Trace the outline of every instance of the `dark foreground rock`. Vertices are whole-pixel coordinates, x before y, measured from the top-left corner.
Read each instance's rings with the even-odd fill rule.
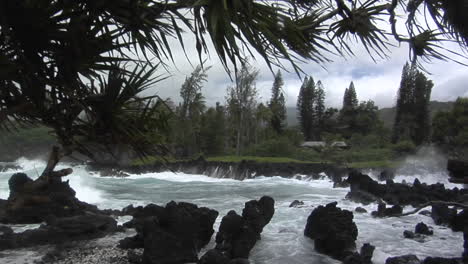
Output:
[[[446,189],[444,185],[439,183],[430,185],[423,183],[416,179],[412,186],[400,183],[395,183],[391,180],[387,180],[386,184],[380,184],[367,175],[361,173],[358,171],[354,170],[349,173],[347,181],[349,182],[351,191],[347,196],[355,196],[353,192],[361,191],[372,195],[378,197],[388,204],[404,206],[407,205],[418,206],[426,203],[432,201],[457,202],[463,202],[466,198],[468,191],[467,189],[460,189],[456,188],[452,189]]]
[[[132,212],[134,219],[125,225],[135,227],[137,232],[136,236],[129,238],[120,241],[120,248],[144,248],[143,258],[143,263],[152,264],[198,262],[198,253],[202,247],[206,246],[214,232],[213,225],[218,215],[217,211],[203,207],[199,207],[193,204],[181,202],[180,203],[170,202],[164,207],[159,206],[152,204],[142,207],[133,208],[128,207],[123,211]]]
[[[80,201],[75,196],[75,191],[69,186],[68,182],[63,182],[59,180],[51,181],[46,181],[41,179],[33,181],[25,173],[16,173],[10,178],[8,182],[10,190],[10,194],[6,202],[0,202],[0,222],[5,223],[40,223],[46,221],[50,216],[59,217],[68,217],[82,215],[86,212],[100,213],[97,207]]]
[[[247,260],[251,250],[259,239],[264,227],[269,223],[274,214],[274,200],[270,197],[264,196],[257,201],[253,200],[246,202],[241,216],[234,211],[230,211],[222,220],[216,238],[216,244],[215,248],[210,250],[200,259],[199,264],[220,264],[249,263]]]
[[[336,207],[337,203],[333,202],[324,206],[320,206],[313,210],[309,217],[308,216],[306,227],[304,231],[304,235],[315,240],[315,249],[319,252],[333,257],[342,261],[347,255],[351,255],[355,248],[355,243],[358,233],[357,225],[353,221],[353,213]]]
[[[45,225],[41,225],[39,228],[25,231],[21,233],[14,233],[7,230],[0,237],[0,250],[34,246],[45,244],[54,244],[78,240],[85,240],[104,236],[118,230],[116,221],[112,218],[108,216],[91,213],[83,215],[69,217],[57,218],[51,217]]]
[[[456,178],[462,179],[468,177],[468,161],[458,160],[453,159],[449,159],[447,163],[447,170],[448,170],[451,177]]]
[[[404,255],[402,256],[390,257],[386,259],[386,260],[385,264],[421,264],[421,262],[417,256],[413,255]]]
[[[365,243],[361,248],[359,253],[356,252],[346,257],[343,261],[344,264],[371,264],[372,262],[372,258],[375,247],[368,243]]]

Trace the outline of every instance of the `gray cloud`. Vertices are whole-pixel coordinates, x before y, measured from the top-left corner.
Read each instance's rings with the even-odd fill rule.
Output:
[[[334,62],[321,65],[314,63],[301,64],[301,67],[306,74],[313,77],[315,81],[321,80],[326,90],[326,105],[336,107],[341,107],[343,93],[345,88],[349,86],[350,81],[354,81],[359,100],[374,100],[379,107],[389,107],[394,105],[396,96],[400,81],[402,67],[408,59],[408,50],[406,46],[392,48],[388,59],[380,59],[375,63],[362,47],[356,46],[355,56],[346,59],[341,57],[331,57]],[[433,90],[432,99],[442,101],[453,100],[458,96],[468,96],[467,88],[468,79],[467,72],[468,68],[452,62],[435,61],[433,64],[425,63],[424,66],[431,75],[427,76],[434,81],[435,85]],[[173,41],[174,65],[170,64],[170,73],[162,72],[164,74],[170,74],[169,78],[150,89],[150,93],[156,93],[164,98],[169,97],[176,102],[180,101],[179,90],[186,76],[190,74],[193,69],[198,63],[194,41],[193,37],[188,37],[186,43],[186,51],[191,63],[188,62],[178,42]],[[205,56],[207,66],[212,66],[208,73],[208,81],[202,90],[208,105],[213,105],[217,102],[225,103],[226,87],[232,83],[212,48],[210,48],[210,56]],[[252,65],[259,69],[260,73],[257,83],[257,88],[259,92],[260,101],[264,102],[269,99],[273,76],[266,65],[258,56],[256,61],[251,61]],[[287,106],[295,106],[302,80],[293,72],[283,72],[284,84]],[[452,44],[447,47],[453,50],[459,50],[457,45]]]

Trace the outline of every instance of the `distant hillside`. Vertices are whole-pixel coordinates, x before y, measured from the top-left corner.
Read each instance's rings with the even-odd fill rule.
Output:
[[[393,108],[385,108],[379,109],[379,118],[383,121],[385,126],[388,127],[392,127],[394,122],[395,116],[395,107],[391,107]],[[445,102],[431,101],[429,105],[429,109],[432,117],[436,112],[441,111],[449,111],[451,110],[453,106],[453,102]]]
[[[379,117],[384,123],[386,127],[392,127],[394,121],[395,115],[395,107],[390,108],[385,108],[379,109],[378,114],[379,112]],[[429,107],[431,114],[431,118],[437,111],[450,111],[453,106],[453,102],[445,102],[431,101]],[[296,126],[299,124],[297,117],[297,107],[287,107],[287,123],[289,127]]]

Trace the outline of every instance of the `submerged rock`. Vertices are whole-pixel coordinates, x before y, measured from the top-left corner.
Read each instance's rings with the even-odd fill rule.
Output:
[[[259,201],[253,200],[246,202],[241,216],[234,211],[230,211],[222,220],[216,238],[216,244],[215,248],[210,250],[200,259],[199,263],[203,264],[248,263],[247,259],[252,249],[260,237],[264,227],[269,223],[274,214],[274,201],[271,197],[263,196]]]
[[[304,205],[304,202],[303,201],[295,200],[288,206],[291,207],[299,207]]]
[[[429,227],[427,225],[422,222],[419,222],[415,227],[415,232],[416,234],[429,235],[433,235],[433,232],[432,227],[430,230]]]
[[[356,207],[355,210],[355,212],[360,213],[367,213],[367,210],[365,208],[361,207]]]
[[[326,206],[320,206],[313,210],[307,219],[307,223],[304,231],[304,235],[315,240],[315,249],[319,252],[333,257],[337,259],[342,260],[355,249],[355,243],[358,233],[357,225],[353,221],[353,212],[336,207],[337,202],[327,204]]]

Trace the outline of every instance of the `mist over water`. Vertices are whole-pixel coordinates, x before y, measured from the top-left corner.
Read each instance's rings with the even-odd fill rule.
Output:
[[[358,206],[364,207],[369,213],[376,209],[377,205],[364,206],[344,199],[349,188],[333,188],[333,183],[327,178],[319,180],[309,180],[287,179],[279,177],[260,177],[242,181],[212,178],[202,175],[191,175],[180,173],[165,172],[161,173],[132,174],[127,178],[100,177],[98,173],[91,173],[83,166],[73,166],[74,173],[66,178],[74,189],[79,199],[96,205],[101,208],[121,208],[130,204],[141,205],[152,203],[163,205],[172,200],[179,202],[184,201],[218,210],[220,214],[216,222],[215,230],[217,230],[222,217],[231,209],[241,213],[245,202],[252,199],[258,199],[265,194],[275,198],[275,214],[272,220],[264,229],[262,236],[251,253],[250,260],[254,264],[317,263],[331,264],[340,262],[315,252],[312,240],[304,237],[303,232],[307,218],[315,207],[336,201],[339,207],[353,211]],[[416,214],[400,218],[378,219],[366,214],[355,213],[354,216],[359,232],[357,243],[358,248],[364,243],[370,243],[375,246],[374,263],[384,263],[387,257],[408,254],[415,254],[422,258],[427,256],[450,257],[460,257],[463,250],[463,233],[453,233],[449,228],[434,225],[432,218]],[[396,181],[405,181],[412,183],[417,176],[422,182],[445,182],[447,176],[436,153],[430,149],[422,150],[413,157],[408,157],[403,165],[397,171]],[[44,162],[22,159],[16,162],[24,169],[0,173],[0,198],[4,199],[8,198],[8,179],[14,172],[23,171],[33,178],[37,177],[45,166]],[[423,243],[403,238],[403,230],[413,230],[417,222],[423,222],[434,227],[434,236],[429,238]],[[301,208],[289,208],[289,204],[295,199],[304,201],[305,206]],[[214,244],[213,240],[206,248],[212,248]],[[61,164],[59,168],[66,168],[68,164]],[[413,208],[407,207],[405,211]]]

